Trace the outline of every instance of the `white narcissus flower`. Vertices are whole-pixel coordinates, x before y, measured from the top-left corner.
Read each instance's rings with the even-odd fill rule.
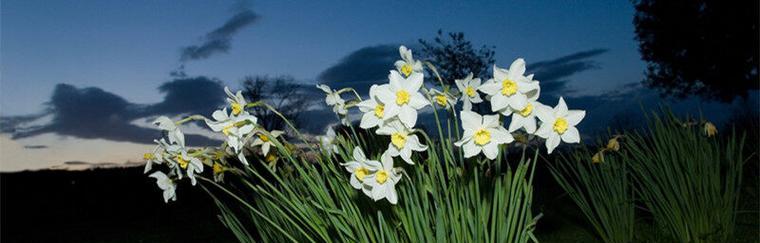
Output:
[[[418,60],[414,60],[412,55],[412,51],[403,45],[399,47],[399,52],[402,59],[395,62],[394,64],[397,70],[406,76],[406,77],[410,76],[412,72],[422,73],[423,69],[422,63]]]
[[[341,98],[340,94],[337,91],[333,90],[328,86],[324,84],[320,84],[316,86],[326,93],[325,103],[333,108],[334,112],[339,115],[347,115],[347,110],[345,104],[345,100]]]
[[[456,104],[456,100],[457,100],[454,96],[447,92],[443,92],[438,90],[434,88],[430,88],[432,89],[429,89],[428,93],[432,98],[435,103],[440,107],[447,109],[451,108],[452,106]]]
[[[536,131],[536,135],[546,139],[546,146],[548,150],[549,154],[559,145],[560,140],[566,143],[580,143],[580,137],[579,132],[575,126],[585,117],[585,111],[581,110],[569,110],[563,98],[561,96],[557,106],[553,108],[546,106],[535,110],[537,116],[542,122],[541,127]]]
[[[156,179],[157,186],[163,191],[163,198],[167,204],[169,200],[176,201],[176,185],[172,179],[168,177],[165,173],[159,171],[153,173],[148,176]]]
[[[227,100],[227,101],[230,105],[232,114],[236,116],[240,114],[245,111],[245,107],[248,103],[242,94],[242,91],[238,91],[237,93],[233,94],[228,87],[224,88],[226,94],[228,95]]]
[[[188,177],[191,181],[191,185],[196,185],[196,181],[195,174],[203,172],[203,165],[200,159],[192,156],[189,156],[186,149],[182,148],[180,152],[174,155],[173,161],[180,167],[177,169],[184,169]]]
[[[163,147],[159,141],[155,140],[153,141],[159,144],[153,149],[154,150],[150,153],[145,153],[143,157],[146,162],[144,169],[144,174],[146,174],[150,171],[152,170],[152,166],[155,162],[155,164],[159,164],[163,163],[164,159],[163,152]]]
[[[465,79],[456,79],[455,83],[461,94],[460,100],[461,99],[463,103],[463,110],[468,111],[472,110],[472,104],[475,103],[475,104],[480,103],[483,101],[478,92],[479,89],[481,89],[481,78],[473,78],[473,74],[469,73]]]
[[[283,131],[275,130],[274,130],[270,132],[271,136],[271,137],[266,135],[262,133],[259,133],[257,137],[253,142],[252,144],[253,146],[257,146],[261,145],[262,149],[263,155],[265,155],[269,154],[270,147],[275,146],[275,145],[272,141],[284,133]]]
[[[510,143],[514,140],[513,136],[499,123],[499,115],[490,115],[482,116],[474,112],[468,111],[463,111],[460,113],[464,132],[462,139],[454,144],[463,148],[465,158],[469,158],[478,154],[482,151],[487,158],[493,160],[498,156],[499,149],[497,145]]]
[[[205,121],[208,127],[217,132],[221,132],[227,137],[226,142],[238,156],[243,164],[248,165],[248,163],[243,154],[243,148],[245,145],[245,141],[244,137],[253,131],[254,128],[257,121],[256,117],[244,111],[236,115],[233,113],[229,115],[224,107],[222,110],[217,110],[211,114],[214,120],[205,119]]]
[[[350,184],[356,189],[360,189],[364,191],[368,196],[371,196],[370,191],[371,188],[363,184],[364,179],[368,176],[374,173],[383,166],[380,163],[380,162],[372,160],[368,160],[363,152],[360,147],[356,147],[353,152],[353,161],[349,161],[340,165],[345,167],[347,171],[351,173]]]
[[[157,125],[160,129],[167,132],[167,136],[169,140],[169,143],[175,143],[180,145],[184,147],[185,144],[184,135],[177,125],[172,120],[165,116],[160,116],[152,123]]]
[[[318,138],[322,147],[322,149],[328,152],[334,153],[338,153],[338,147],[334,142],[334,141],[337,136],[337,135],[331,125],[327,130],[325,134],[326,135],[318,136]]]
[[[492,111],[501,113],[506,116],[510,115],[515,110],[523,110],[528,102],[528,96],[531,92],[535,92],[539,87],[539,82],[524,76],[525,70],[525,62],[521,57],[513,62],[508,70],[499,68],[494,65],[493,70],[493,78],[481,87],[482,91],[490,96]]]
[[[377,97],[377,93],[380,88],[388,85],[371,85],[369,92],[369,98],[357,104],[361,112],[364,112],[360,124],[360,128],[367,129],[378,126],[382,126],[384,114],[385,106],[384,104],[380,102],[379,98]]]
[[[382,135],[391,135],[391,141],[388,147],[387,153],[394,157],[399,156],[406,162],[410,164],[415,164],[411,159],[412,151],[425,151],[428,147],[420,143],[417,135],[413,134],[411,129],[407,127],[398,120],[393,120],[386,122],[384,126],[377,129],[376,133]]]
[[[430,104],[423,94],[417,91],[421,88],[423,81],[423,74],[419,73],[413,73],[407,78],[402,77],[401,74],[394,70],[392,70],[389,75],[390,84],[386,86],[380,86],[377,90],[377,96],[384,105],[384,116],[383,120],[387,121],[397,116],[403,124],[410,128],[415,127],[418,113],[417,110],[422,108]]]
[[[393,167],[393,157],[386,151],[381,157],[382,166],[375,169],[375,173],[365,177],[363,181],[365,185],[371,188],[369,195],[373,200],[378,201],[384,198],[388,200],[391,204],[396,204],[398,199],[397,193],[395,189],[395,186],[402,177],[402,176],[398,169]]]
[[[539,95],[539,92],[534,92],[532,96],[528,97],[527,103],[525,107],[521,110],[513,110],[512,120],[511,121],[508,130],[509,132],[513,132],[523,127],[527,133],[531,134],[535,133],[537,127],[536,122],[536,108],[546,106],[536,101]],[[539,91],[540,89],[536,90]]]

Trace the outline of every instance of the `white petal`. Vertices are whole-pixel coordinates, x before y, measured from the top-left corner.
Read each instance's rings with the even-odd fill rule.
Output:
[[[559,144],[561,139],[559,135],[555,133],[551,133],[547,139],[546,141],[546,145],[549,155]]]
[[[524,109],[527,104],[527,98],[524,94],[520,93],[516,93],[506,98],[508,99],[508,103],[511,108],[515,110],[520,110]]]
[[[351,174],[350,183],[353,188],[357,189],[361,189],[362,187],[362,182],[359,181],[357,177],[353,174]]]
[[[492,138],[495,143],[500,144],[510,143],[515,140],[514,139],[512,135],[503,128],[499,127],[501,128],[495,129],[489,129]]]
[[[462,123],[462,127],[464,128],[473,129],[473,130],[479,127],[480,127],[482,120],[482,116],[474,112],[470,111],[463,111],[459,114],[461,115]]]
[[[397,204],[397,199],[398,201],[397,194],[397,193],[394,187],[392,186],[388,186],[386,190],[386,194],[385,196],[388,201],[392,204]]]
[[[535,114],[544,124],[549,123],[553,123],[555,119],[553,111],[550,107],[543,105],[539,105],[541,106],[534,107],[534,111],[533,111]]]
[[[561,135],[562,141],[563,141],[567,143],[579,143],[580,139],[579,132],[576,127],[571,126]]]
[[[498,154],[498,147],[497,143],[492,143],[494,142],[490,143],[489,143],[484,146],[483,147],[483,152],[486,157],[491,160],[497,159],[496,158]]]
[[[270,149],[271,143],[269,142],[265,142],[264,144],[263,142],[262,149],[263,155],[267,155]]]
[[[388,120],[397,116],[401,111],[401,107],[396,104],[394,100],[394,103],[385,103],[388,104],[384,106],[383,119],[384,120]]]
[[[354,150],[353,153],[353,158],[357,161],[362,162],[367,160],[365,155],[360,147],[357,146]]]
[[[483,127],[497,127],[501,126],[499,122],[499,116],[498,114],[496,115],[484,115],[482,119],[483,119],[482,124]]]
[[[405,125],[409,128],[413,128],[416,124],[417,118],[417,110],[409,106],[402,106],[401,109],[400,114],[399,112],[398,116],[401,121]]]
[[[469,158],[474,156],[480,153],[482,149],[480,146],[475,145],[473,141],[468,141],[470,142],[465,143],[462,148],[464,149],[464,156],[465,158]]]
[[[509,69],[509,74],[511,79],[515,79],[512,77],[516,77],[521,76],[525,73],[526,68],[526,64],[523,58],[517,58],[511,65]]]
[[[393,156],[386,151],[381,155],[381,159],[382,165],[385,170],[389,170],[393,168]]]
[[[567,115],[568,109],[563,97],[560,97],[559,100],[558,105],[554,108],[554,112],[556,116],[563,117]]]
[[[419,73],[412,73],[408,79],[406,80],[407,82],[406,87],[408,87],[408,91],[411,92],[417,92],[421,87],[423,83],[424,78],[423,74]]]
[[[552,130],[553,124],[545,123],[544,122],[536,132],[535,135],[546,139],[547,138],[554,132]]]
[[[585,111],[581,110],[569,110],[566,117],[565,117],[568,123],[568,125],[573,126],[574,126],[580,123],[580,122],[585,116]]]
[[[500,92],[501,86],[501,84],[494,80],[489,80],[489,81],[477,88],[479,90],[487,94],[492,96],[496,95]]]
[[[512,118],[511,122],[510,122],[508,130],[509,132],[513,132],[523,127],[526,120],[525,118],[518,114],[515,114]]]
[[[499,94],[492,96],[491,101],[492,112],[496,112],[505,109],[509,104],[508,105],[509,98],[506,97],[500,94]]]
[[[421,93],[417,92],[413,94],[413,95],[409,102],[409,106],[413,107],[415,109],[420,109],[428,105],[430,105],[430,103]]]

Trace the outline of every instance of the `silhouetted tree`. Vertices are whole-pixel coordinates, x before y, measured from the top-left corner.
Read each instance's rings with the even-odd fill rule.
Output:
[[[648,63],[644,85],[661,90],[662,94],[683,98],[690,95],[697,95],[710,99],[726,102],[730,102],[738,96],[746,97],[748,90],[757,90],[760,85],[758,81],[758,0],[739,0],[735,1],[711,0],[634,0],[636,11],[634,22],[636,35],[643,60]]]
[[[299,122],[300,115],[312,104],[313,99],[306,90],[303,85],[297,83],[294,78],[287,76],[270,77],[268,76],[247,76],[242,80],[243,88],[243,94],[250,102],[260,101],[264,101],[272,106],[289,120],[295,124]],[[259,119],[259,123],[267,130],[285,130],[286,125],[282,119],[275,113],[264,107],[255,107],[251,112]]]
[[[480,49],[475,49],[470,41],[466,40],[462,32],[453,32],[445,34],[449,39],[444,36],[442,31],[438,30],[437,35],[432,42],[421,39],[418,40],[422,46],[422,59],[432,62],[436,67],[443,80],[447,83],[453,85],[455,79],[460,79],[464,78],[471,72],[477,77],[483,78],[488,75],[488,70],[494,63],[494,57],[495,53],[492,49],[496,47],[483,45]]]

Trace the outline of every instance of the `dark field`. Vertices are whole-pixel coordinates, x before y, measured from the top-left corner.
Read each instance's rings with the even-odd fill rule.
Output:
[[[178,201],[165,204],[152,178],[147,178],[143,173],[143,167],[119,169],[101,169],[82,171],[44,171],[9,173],[0,174],[0,195],[2,211],[0,241],[5,242],[235,242],[234,236],[217,220],[217,208],[201,188],[182,183],[177,190]],[[591,230],[574,205],[556,184],[543,166],[536,166],[534,209],[544,215],[539,221],[536,233],[541,242],[598,242]],[[751,209],[738,218],[737,232],[738,242],[757,242],[759,234],[757,220],[757,177],[745,179],[745,193],[742,204]],[[656,230],[647,224],[645,215],[636,234],[641,242],[667,242],[657,235]]]

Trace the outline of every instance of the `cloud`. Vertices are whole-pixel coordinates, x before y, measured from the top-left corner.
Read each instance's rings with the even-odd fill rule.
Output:
[[[352,52],[346,56],[342,58],[339,62],[323,71],[317,78],[318,82],[325,83],[334,88],[352,87],[362,94],[366,94],[372,84],[380,83],[387,79],[390,70],[394,68],[393,64],[396,60],[400,59],[398,51],[399,44],[386,44],[382,45],[367,46]]]
[[[159,87],[160,91],[165,94],[165,99],[161,102],[149,105],[134,104],[117,95],[95,87],[80,88],[67,84],[57,84],[48,104],[47,115],[53,117],[50,121],[40,125],[30,126],[23,126],[29,122],[34,122],[33,116],[23,117],[4,117],[0,120],[2,124],[9,124],[13,126],[3,128],[4,132],[11,133],[13,139],[20,139],[50,133],[89,139],[103,139],[115,141],[123,141],[148,144],[161,134],[158,130],[135,125],[130,122],[140,119],[153,117],[158,115],[201,114],[208,114],[216,108],[223,104],[225,95],[220,82],[203,77],[193,77],[174,80],[166,83]],[[220,142],[205,136],[189,134],[187,140],[193,145],[205,145],[214,144]]]
[[[556,96],[558,92],[568,93],[567,86],[569,82],[568,78],[573,75],[584,71],[601,68],[596,62],[590,59],[609,51],[606,49],[593,49],[591,50],[583,51],[560,57],[555,59],[537,62],[528,65],[527,73],[535,73],[535,79],[541,81],[542,89],[542,93],[551,96]]]
[[[231,40],[234,35],[244,28],[250,25],[261,17],[248,8],[240,8],[236,14],[221,26],[206,34],[202,38],[202,44],[187,46],[181,49],[180,61],[184,62],[194,60],[206,59],[215,54],[220,53],[227,53],[231,47]]]

